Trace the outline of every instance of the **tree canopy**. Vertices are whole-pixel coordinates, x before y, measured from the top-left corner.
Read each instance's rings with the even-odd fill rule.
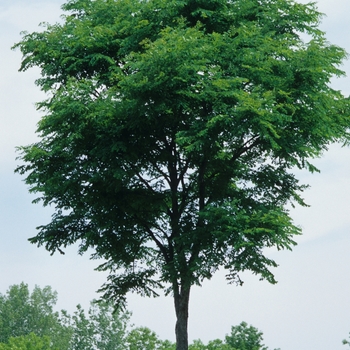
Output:
[[[126,342],[125,346],[130,350],[140,350],[138,349],[147,350],[176,350],[176,345],[167,340],[160,340],[156,333],[152,331],[146,327],[139,327],[131,330],[128,334],[126,338]]]
[[[291,0],[144,0],[70,0],[61,7],[66,13],[61,24],[45,24],[43,31],[24,34],[22,41],[14,45],[23,52],[21,71],[37,65],[42,71],[36,85],[49,94],[47,99],[37,104],[45,114],[38,125],[39,142],[20,148],[22,163],[16,171],[25,175],[30,191],[39,194],[36,201],[56,208],[50,223],[40,225],[38,234],[29,240],[53,252],[80,241],[80,254],[94,248],[94,257],[106,260],[99,269],[110,271],[108,280],[101,290],[106,298],[123,305],[130,290],[147,296],[158,295],[160,288],[173,294],[177,319],[176,332],[178,349],[187,349],[187,324],[190,287],[209,278],[221,267],[226,268],[228,281],[241,283],[240,272],[248,270],[275,284],[272,268],[277,264],[265,254],[264,247],[291,249],[295,244],[293,237],[301,231],[292,221],[285,205],[292,203],[305,204],[300,194],[306,186],[300,183],[293,172],[294,168],[316,171],[310,159],[320,156],[333,141],[348,142],[349,101],[330,86],[330,79],[343,74],[339,67],[346,55],[343,49],[329,43],[318,27],[321,17],[314,4],[300,4]]]
[[[238,325],[231,327],[231,333],[226,336],[224,342],[220,339],[216,339],[208,342],[207,346],[200,340],[196,340],[189,346],[189,350],[268,350],[268,348],[262,343],[263,339],[263,333],[256,328],[251,325],[249,327],[246,322],[242,322]],[[273,349],[276,350],[281,350],[279,349]]]
[[[123,313],[106,302],[97,303],[93,300],[87,313],[79,304],[72,316],[65,310],[58,312],[53,310],[57,301],[57,293],[49,286],[42,288],[36,286],[31,293],[27,284],[23,283],[11,286],[5,294],[0,294],[0,350],[49,350],[126,350],[127,327],[130,315],[128,312]]]
[[[131,314],[127,313],[116,312],[111,304],[105,303],[96,303],[96,301],[92,301],[87,314],[80,304],[72,316],[68,315],[66,316],[64,324],[71,329],[71,336],[68,350],[84,350],[88,349],[103,350],[125,350],[126,348],[127,325]]]
[[[58,348],[53,347],[49,337],[46,336],[42,337],[37,336],[35,333],[28,333],[30,334],[14,337],[10,337],[7,343],[0,343],[0,350],[58,350]]]
[[[63,349],[68,345],[69,339],[69,330],[62,324],[62,320],[58,312],[53,311],[57,301],[57,293],[49,286],[42,288],[36,286],[31,293],[27,284],[22,283],[10,287],[5,294],[0,294],[0,343],[7,343],[10,338],[17,339],[15,342],[18,346],[23,346],[28,342],[36,342],[46,349],[47,342],[45,339],[50,338],[55,347]],[[17,337],[23,337],[19,341]],[[33,336],[28,335],[33,333]]]
[[[267,350],[269,349],[262,344],[263,338],[263,334],[259,330],[252,326],[248,326],[247,322],[242,322],[239,325],[231,327],[231,335],[226,335],[225,340],[227,344],[231,347],[235,349],[246,350]]]

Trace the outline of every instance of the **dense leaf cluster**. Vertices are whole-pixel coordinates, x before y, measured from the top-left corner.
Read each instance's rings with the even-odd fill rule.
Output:
[[[277,265],[263,254],[263,247],[292,248],[292,235],[299,234],[299,229],[293,225],[284,205],[291,200],[303,204],[300,193],[303,189],[291,171],[295,167],[316,170],[307,159],[320,155],[330,142],[347,139],[348,105],[340,93],[329,86],[330,77],[343,74],[337,67],[345,56],[344,50],[327,43],[322,32],[316,29],[321,16],[312,4],[304,5],[287,0],[249,1],[202,1],[70,0],[62,8],[71,14],[65,15],[63,24],[47,25],[44,31],[24,35],[23,40],[16,45],[24,54],[21,70],[34,66],[41,67],[42,77],[36,83],[52,96],[37,105],[47,113],[37,127],[42,140],[22,149],[22,159],[27,163],[16,170],[27,175],[26,181],[43,202],[56,208],[51,223],[40,227],[38,235],[30,240],[53,251],[80,240],[80,252],[94,246],[97,256],[109,261],[100,268],[112,270],[106,294],[123,302],[126,291],[132,290],[149,295],[164,282],[170,283],[172,289],[185,284],[190,285],[211,277],[220,266],[227,268],[229,279],[237,279],[239,271],[250,270],[274,283],[269,267]],[[300,34],[308,35],[310,42],[303,42]]]
[[[42,289],[36,286],[31,294],[27,285],[22,283],[19,285],[14,285],[10,287],[6,294],[0,294],[0,343],[6,343],[10,338],[24,336],[33,333],[39,337],[50,337],[55,344],[63,349],[67,346],[66,340],[67,330],[63,325],[59,314],[53,310],[57,300],[57,293],[52,290],[50,286]]]

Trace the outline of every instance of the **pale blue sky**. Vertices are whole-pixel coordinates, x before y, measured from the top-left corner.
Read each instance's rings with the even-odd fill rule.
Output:
[[[266,345],[271,349],[279,347],[283,350],[336,350],[347,349],[341,343],[350,330],[350,178],[350,149],[334,146],[323,158],[317,161],[321,174],[299,174],[304,182],[313,185],[304,195],[311,208],[298,208],[293,213],[296,223],[303,227],[304,235],[298,239],[299,245],[291,252],[270,252],[280,265],[275,271],[279,283],[274,286],[259,281],[255,276],[245,275],[243,287],[227,286],[220,272],[202,288],[194,288],[191,298],[189,329],[190,339],[199,338],[205,341],[216,338],[222,338],[230,331],[230,327],[244,320],[263,331]],[[98,263],[78,256],[74,247],[69,248],[64,256],[59,255],[51,256],[43,249],[30,245],[26,239],[35,234],[35,227],[49,220],[50,210],[30,203],[33,197],[28,194],[20,176],[12,174],[16,164],[14,146],[29,144],[35,140],[34,131],[39,115],[35,110],[34,103],[44,98],[33,82],[38,76],[38,70],[31,70],[25,73],[17,73],[20,62],[20,53],[10,51],[10,46],[20,39],[19,32],[23,30],[36,31],[38,23],[44,21],[53,22],[59,19],[61,0],[2,0],[0,4],[0,99],[1,105],[0,126],[0,293],[4,293],[9,286],[24,281],[32,287],[36,284],[41,286],[50,285],[59,293],[59,307],[73,311],[75,304],[82,303],[86,309],[89,301],[98,296],[94,293],[104,281],[105,275],[92,270]],[[132,295],[129,299],[129,309],[133,311],[133,323],[148,326],[164,338],[173,339],[174,319],[172,298],[144,299]],[[320,0],[319,9],[327,14],[321,27],[331,42],[345,48],[350,52],[350,23],[348,16],[350,9],[350,0]],[[333,83],[346,94],[350,94],[350,76]],[[348,61],[343,67],[350,73],[350,65]]]

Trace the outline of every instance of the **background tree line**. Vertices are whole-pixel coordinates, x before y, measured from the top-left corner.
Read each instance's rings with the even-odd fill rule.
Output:
[[[176,344],[166,340],[161,340],[156,333],[145,327],[134,327],[130,325],[130,312],[126,311],[114,310],[113,306],[106,303],[92,301],[88,311],[85,311],[81,305],[77,305],[76,309],[72,315],[62,309],[59,313],[54,310],[57,300],[57,293],[49,286],[42,288],[36,286],[31,293],[26,283],[11,286],[5,294],[0,294],[0,350],[175,350]],[[243,321],[240,325],[232,327],[231,332],[224,340],[217,339],[205,344],[200,340],[196,340],[188,346],[190,350],[268,350],[263,344],[263,333]]]
[[[156,333],[146,327],[134,327],[130,325],[130,311],[122,312],[105,303],[92,302],[87,312],[78,304],[72,316],[63,310],[59,312],[53,310],[57,302],[57,293],[49,286],[42,288],[36,286],[31,293],[26,283],[11,286],[5,294],[0,294],[0,350],[176,350],[176,345],[168,340],[161,340]],[[226,335],[224,340],[216,339],[205,344],[200,340],[195,340],[189,346],[189,350],[269,350],[263,343],[263,333],[253,326],[249,326],[245,321],[236,326],[232,326],[230,334]],[[343,340],[343,344],[350,344],[349,340]]]

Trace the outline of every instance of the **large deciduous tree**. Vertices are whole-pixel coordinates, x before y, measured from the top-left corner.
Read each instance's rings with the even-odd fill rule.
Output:
[[[175,304],[177,349],[187,349],[188,308],[191,286],[211,277],[220,266],[226,269],[228,281],[241,283],[239,273],[248,270],[271,282],[276,282],[270,268],[277,264],[264,254],[264,247],[290,249],[294,245],[293,236],[301,233],[290,218],[286,205],[292,202],[304,205],[301,194],[304,187],[293,174],[293,168],[317,170],[310,162],[335,141],[348,141],[349,101],[330,86],[330,78],[342,75],[338,67],[347,54],[340,48],[329,44],[318,27],[321,16],[313,4],[300,4],[290,0],[69,0],[62,8],[67,13],[60,24],[45,24],[42,32],[26,33],[16,46],[23,52],[22,71],[34,66],[40,67],[42,76],[36,83],[49,97],[37,106],[45,113],[38,125],[39,142],[20,148],[23,163],[16,170],[25,176],[31,192],[39,193],[37,200],[56,209],[50,223],[40,226],[37,235],[29,240],[53,252],[80,241],[80,254],[93,247],[95,258],[103,258],[105,262],[99,268],[110,272],[107,282],[101,289],[105,297],[119,303],[125,303],[127,292],[132,291],[148,296],[157,294],[160,288],[173,295]]]

